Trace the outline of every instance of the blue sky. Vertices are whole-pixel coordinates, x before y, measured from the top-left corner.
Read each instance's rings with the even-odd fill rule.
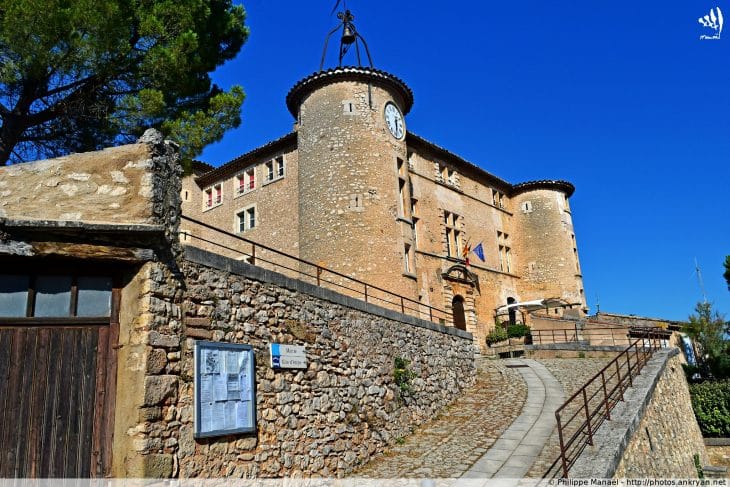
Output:
[[[722,263],[730,248],[730,24],[719,40],[699,40],[701,34],[713,34],[696,20],[718,6],[730,21],[730,0],[574,2],[459,2],[348,0],[357,28],[367,41],[376,67],[400,77],[414,90],[415,104],[406,121],[408,129],[513,183],[538,179],[567,179],[577,186],[571,202],[586,293],[592,313],[600,302],[600,310],[685,320],[702,296],[694,268],[699,263],[708,300],[730,317],[730,295],[722,275]],[[213,78],[223,87],[240,83],[247,93],[241,127],[206,149],[200,159],[217,165],[292,130],[293,120],[283,100],[294,82],[318,70],[325,34],[338,23],[330,14],[335,0],[292,2],[250,0],[245,3],[252,35],[237,58],[218,69]],[[332,43],[326,67],[337,64]]]

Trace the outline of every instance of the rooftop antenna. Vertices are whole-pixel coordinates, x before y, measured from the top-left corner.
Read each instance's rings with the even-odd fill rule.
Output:
[[[600,298],[598,293],[596,293],[596,314],[599,314],[600,312]]]
[[[343,58],[354,44],[355,48],[358,66],[362,67],[359,44],[358,41],[362,42],[367,56],[370,67],[373,68],[373,62],[367,44],[364,39],[357,31],[354,25],[354,16],[346,5],[346,0],[337,0],[332,12],[333,14],[341,2],[345,10],[338,12],[337,16],[340,20],[340,24],[327,34],[324,46],[319,70],[322,71],[324,66],[328,43],[331,36],[340,29],[342,29],[342,35],[340,41],[338,65],[341,68]]]
[[[706,304],[708,303],[705,289],[702,277],[700,268],[698,264],[697,258],[695,256],[695,271],[697,276],[700,289],[702,293],[703,299],[703,303]]]

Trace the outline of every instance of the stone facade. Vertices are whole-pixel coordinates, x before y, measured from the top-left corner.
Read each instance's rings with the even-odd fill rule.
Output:
[[[151,263],[141,273],[144,282],[139,319],[129,337],[131,346],[123,363],[130,380],[145,386],[135,389],[136,416],[116,428],[120,451],[132,451],[120,466],[120,476],[193,477],[253,477],[342,476],[387,445],[408,434],[417,425],[429,419],[474,381],[474,348],[469,334],[392,313],[320,289],[319,298],[301,291],[314,287],[231,259],[188,248],[189,259],[183,261],[184,286],[164,265]],[[253,344],[256,356],[258,434],[197,440],[193,439],[193,346],[196,339]],[[273,342],[306,345],[309,367],[305,370],[273,370],[269,365],[268,344]],[[393,371],[395,357],[407,358],[415,375],[411,392],[404,394],[394,382]]]
[[[298,212],[294,211],[298,204],[299,184],[297,176],[299,172],[295,137],[291,135],[283,138],[278,145],[261,151],[254,157],[237,158],[216,172],[217,176],[198,179],[197,185],[194,177],[183,178],[182,192],[182,211],[188,217],[199,220],[231,233],[243,236],[258,243],[272,247],[295,257],[299,256]],[[252,249],[235,238],[212,234],[189,222],[183,222],[181,242],[201,247],[207,246],[216,252],[235,258],[248,260]],[[221,204],[215,203],[208,207],[205,190],[215,190],[220,183],[222,197]],[[239,215],[251,208],[255,209],[255,223],[252,229],[248,221],[241,230]],[[276,174],[270,181],[267,163],[275,163],[279,157],[283,164],[283,177]],[[263,260],[278,261],[275,255],[259,252],[258,256]],[[212,245],[199,238],[213,239],[218,245]],[[251,183],[249,171],[253,171],[253,185]],[[242,190],[241,177],[244,183]]]
[[[257,227],[241,235],[342,273],[443,311],[432,319],[470,331],[483,348],[486,335],[495,325],[497,308],[511,302],[553,298],[579,312],[587,310],[569,200],[574,187],[565,181],[537,181],[513,185],[409,131],[399,138],[390,134],[382,112],[391,102],[406,116],[414,100],[411,91],[400,79],[381,71],[363,68],[340,68],[314,74],[297,83],[287,97],[287,106],[296,119],[295,132],[244,155],[212,171],[186,178],[184,212],[224,231],[237,233],[241,227],[235,216],[245,200],[257,205]],[[288,165],[283,182],[253,190],[248,196],[237,197],[227,189],[237,185],[237,174],[251,166],[262,172],[282,153]],[[183,229],[203,236],[210,242],[193,242],[216,252],[229,252],[221,247],[246,248],[246,244],[232,242],[231,237],[190,224]],[[208,189],[217,185],[224,187],[219,207],[201,211],[208,203]],[[469,273],[465,273],[463,247],[483,245],[485,262],[470,253]],[[463,309],[463,320],[453,321],[454,305]],[[422,317],[430,316],[422,307]]]

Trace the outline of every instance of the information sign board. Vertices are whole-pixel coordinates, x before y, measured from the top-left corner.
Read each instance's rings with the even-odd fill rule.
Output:
[[[306,369],[307,367],[306,350],[304,346],[270,343],[270,349],[271,367],[277,369],[287,368],[302,369]]]
[[[228,435],[238,433],[250,433],[256,431],[255,369],[254,351],[250,345],[202,341],[196,341],[194,349],[195,372],[194,377],[195,411],[195,438]]]

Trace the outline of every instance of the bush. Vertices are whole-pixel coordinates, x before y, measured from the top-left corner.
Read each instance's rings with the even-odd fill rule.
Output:
[[[411,380],[417,376],[410,368],[410,361],[397,356],[394,360],[394,371],[393,373],[394,381],[400,389],[402,395],[409,395],[412,391]]]
[[[522,324],[516,324],[507,328],[507,333],[509,338],[517,338],[526,336],[530,334],[530,327],[526,325]]]
[[[724,380],[722,381],[708,381],[698,384],[691,384],[690,387],[693,409],[703,435],[707,437],[726,437],[730,436],[730,380]]]
[[[486,340],[488,345],[490,346],[495,343],[506,340],[510,337],[507,332],[504,328],[497,327],[487,335]]]

